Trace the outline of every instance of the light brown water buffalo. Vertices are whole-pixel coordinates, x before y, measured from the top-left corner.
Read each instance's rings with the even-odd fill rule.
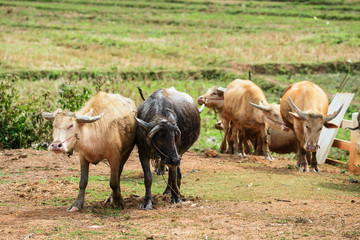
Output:
[[[83,108],[75,113],[58,110],[53,113],[42,112],[42,116],[46,119],[53,121],[53,141],[49,147],[49,150],[58,153],[71,152],[73,148],[79,152],[81,171],[81,177],[79,186],[80,190],[74,203],[68,209],[68,211],[78,211],[83,207],[85,192],[88,183],[89,163],[96,164],[105,159],[109,162],[111,170],[110,185],[112,192],[110,196],[104,203],[110,202],[115,207],[120,207],[124,208],[125,203],[121,195],[120,186],[120,177],[123,167],[129,156],[135,144],[136,128],[137,125],[135,117],[136,113],[136,108],[133,101],[117,94],[110,94],[99,92],[87,102]]]
[[[266,159],[273,160],[269,151],[266,129],[267,130],[269,124],[272,126],[281,128],[281,124],[277,119],[281,119],[278,113],[277,107],[276,105],[267,103],[265,96],[260,88],[251,81],[236,79],[227,86],[227,89],[224,95],[224,115],[233,122],[234,128],[238,130],[239,138],[242,139],[245,137],[245,130],[257,134],[256,141],[261,147],[261,152],[265,157]],[[240,145],[239,147],[235,137],[235,148],[240,150],[240,154],[242,154]],[[259,105],[255,104],[259,102]],[[283,128],[286,128],[284,124]]]
[[[220,146],[220,152],[223,153],[226,151],[226,153],[231,154],[234,152],[233,145],[234,144],[232,138],[231,133],[232,135],[231,122],[225,117],[224,112],[224,94],[226,90],[225,88],[219,87],[212,87],[203,95],[199,97],[197,101],[199,105],[201,105],[205,104],[205,106],[212,109],[218,114],[219,114],[225,134]],[[228,149],[227,146],[227,142],[228,144]]]
[[[327,113],[329,103],[326,93],[317,85],[308,81],[303,81],[301,82],[295,83],[289,86],[282,97],[280,104],[280,111],[283,119],[287,126],[292,129],[297,139],[299,150],[299,158],[297,164],[300,172],[304,171],[308,171],[308,164],[311,164],[311,168],[316,171],[319,171],[316,158],[316,152],[319,147],[317,143],[323,126],[327,128],[337,128],[338,126],[329,122],[337,116],[343,107],[341,106],[337,111],[330,115],[326,115]]]
[[[291,153],[297,153],[298,149],[297,139],[296,138],[293,132],[294,131],[284,131],[277,128],[271,128],[269,129],[268,134],[270,135],[268,139],[269,143],[269,148],[271,152],[280,153],[280,154]],[[220,130],[224,130],[222,123],[220,119],[214,126],[216,129]]]

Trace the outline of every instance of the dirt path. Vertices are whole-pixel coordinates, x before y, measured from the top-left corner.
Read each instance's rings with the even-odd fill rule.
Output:
[[[77,183],[71,179],[79,176],[77,154],[69,158],[63,155],[55,155],[46,151],[23,150],[0,151],[0,239],[360,239],[360,187],[355,188],[355,193],[336,199],[324,199],[320,196],[309,199],[298,199],[291,197],[284,199],[258,199],[250,201],[236,200],[211,200],[195,196],[185,196],[186,200],[182,204],[170,205],[165,196],[155,195],[155,209],[151,211],[138,210],[140,198],[127,192],[126,187],[122,187],[127,206],[124,210],[113,209],[102,205],[102,200],[86,199],[84,209],[78,213],[67,213],[66,208],[76,195],[78,190]],[[277,159],[272,162],[265,161],[258,157],[250,157],[245,160],[225,155],[215,158],[205,158],[203,154],[189,152],[183,157],[182,173],[188,173],[195,168],[202,174],[216,174],[236,172],[259,171],[285,173],[291,172],[296,178],[296,170],[288,168],[295,160]],[[125,172],[140,180],[142,175],[137,153],[134,152],[125,166]],[[92,176],[100,176],[99,181],[109,176],[109,170],[106,164],[101,163],[89,169]],[[336,176],[341,170],[331,166],[322,165],[323,172],[329,176]],[[104,192],[109,193],[108,183],[104,183]],[[245,165],[252,161],[254,165]]]

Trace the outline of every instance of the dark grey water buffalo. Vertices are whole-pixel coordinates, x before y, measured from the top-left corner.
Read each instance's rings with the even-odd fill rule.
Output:
[[[110,196],[106,201],[111,203],[115,207],[120,207],[124,208],[125,203],[121,195],[120,186],[120,177],[123,167],[129,156],[135,144],[136,130],[136,110],[135,103],[131,100],[116,94],[109,94],[100,92],[89,100],[83,108],[75,113],[58,110],[53,113],[42,112],[42,116],[46,119],[53,121],[53,141],[49,147],[49,150],[58,153],[68,152],[75,148],[79,153],[81,169],[81,177],[79,187],[79,193],[75,201],[68,209],[68,211],[78,211],[83,207],[84,201],[85,191],[88,182],[89,164],[96,164],[105,159],[108,160],[111,170],[110,185],[112,192]]]
[[[171,191],[170,203],[181,203],[180,194],[181,177],[180,164],[181,156],[187,151],[198,138],[200,131],[200,118],[199,111],[190,96],[173,88],[166,89],[164,88],[156,91],[139,106],[138,111],[138,125],[137,130],[136,143],[139,152],[139,156],[144,173],[145,190],[146,190],[145,198],[140,207],[147,210],[152,209],[152,196],[151,192],[152,176],[150,169],[150,159],[161,158],[161,162],[169,167],[168,185],[165,192]]]

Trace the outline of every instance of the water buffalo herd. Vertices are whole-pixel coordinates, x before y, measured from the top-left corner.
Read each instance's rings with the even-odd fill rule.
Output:
[[[109,202],[115,207],[124,207],[125,203],[121,195],[120,184],[120,177],[124,166],[133,148],[137,146],[141,165],[144,173],[145,197],[140,205],[140,209],[151,210],[153,204],[151,191],[152,177],[150,166],[150,159],[158,160],[161,166],[166,165],[169,170],[167,186],[163,194],[171,194],[170,203],[181,203],[180,193],[181,177],[180,164],[182,155],[194,144],[200,133],[200,113],[191,96],[172,87],[167,89],[163,88],[156,91],[152,94],[136,109],[134,101],[117,94],[108,94],[100,91],[86,103],[84,107],[74,113],[59,109],[51,113],[42,111],[43,118],[53,121],[53,140],[49,147],[50,151],[57,153],[68,153],[74,149],[79,152],[81,171],[78,196],[73,204],[69,207],[67,211],[78,211],[83,208],[86,187],[88,182],[89,164],[96,164],[103,160],[108,160],[111,171],[110,180],[111,194],[105,202]],[[324,91],[318,86],[308,81],[295,83],[289,86],[278,104],[272,104],[268,103],[260,87],[250,81],[237,79],[228,85],[226,89],[221,87],[213,87],[197,100],[199,104],[215,110],[222,120],[216,124],[215,128],[225,130],[224,138],[220,146],[220,152],[232,154],[235,152],[243,158],[253,150],[255,154],[264,155],[265,159],[272,160],[271,152],[283,153],[296,152],[298,157],[297,168],[301,171],[308,171],[309,164],[314,171],[319,171],[316,159],[317,143],[322,127],[333,128],[338,126],[329,122],[337,116],[341,108],[332,114],[327,116],[328,98]]]

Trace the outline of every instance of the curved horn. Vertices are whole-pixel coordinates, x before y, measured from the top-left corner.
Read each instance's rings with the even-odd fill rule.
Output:
[[[160,130],[160,126],[158,125],[156,125],[149,133],[146,140],[149,145],[150,145],[151,140],[154,135]]]
[[[146,130],[150,129],[150,127],[148,123],[136,117],[135,117],[138,124]]]
[[[270,111],[270,107],[268,106],[262,105],[264,104],[258,105],[251,102],[250,103],[251,105],[261,110],[266,111]]]
[[[327,115],[325,116],[324,121],[327,122],[332,120],[333,119],[339,114],[343,107],[343,103],[340,108],[335,112],[333,114]]]
[[[97,116],[92,117],[83,115],[76,115],[77,122],[80,123],[91,123],[96,121],[100,119],[104,114],[103,112],[102,114],[101,114]]]
[[[305,120],[308,119],[308,114],[304,112],[297,108],[295,104],[293,102],[290,96],[288,98],[293,109],[299,116]]]
[[[205,104],[202,104],[198,111],[199,111],[199,114],[204,110]]]
[[[43,118],[49,120],[53,121],[54,119],[56,114],[47,112],[42,112],[41,114]]]
[[[63,115],[71,117],[75,117],[77,115],[75,113],[71,112],[67,112],[63,113]],[[78,115],[81,116],[83,115]],[[86,116],[86,115],[85,114],[85,116]]]

